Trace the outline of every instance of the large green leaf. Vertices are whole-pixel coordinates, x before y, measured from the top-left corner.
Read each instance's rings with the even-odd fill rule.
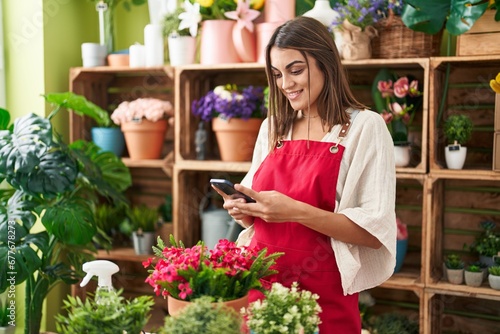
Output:
[[[46,101],[54,105],[71,110],[77,114],[81,116],[86,116],[90,117],[95,120],[98,125],[102,127],[109,127],[112,123],[109,114],[104,110],[100,107],[89,101],[83,96],[75,94],[71,92],[67,92],[63,93],[51,93],[44,95]]]
[[[26,236],[26,237],[15,243],[9,242],[5,243],[0,241],[0,266],[5,269],[0,271],[0,292],[4,291],[13,283],[17,285],[23,282],[36,271],[39,270],[42,263],[39,254],[37,253],[37,249],[42,250],[42,254],[48,248],[48,236],[46,232],[33,233]]]
[[[2,108],[0,108],[0,130],[7,130],[10,122],[10,113],[6,110]]]
[[[97,191],[102,195],[112,199],[116,202],[126,202],[123,192],[132,184],[130,171],[117,156],[109,152],[102,152],[99,147],[92,142],[77,141],[69,145],[80,164],[80,172],[87,181],[87,185]]]
[[[0,168],[0,175],[9,175],[13,176],[17,173],[29,173],[39,164],[40,158],[52,144],[52,127],[49,121],[34,114],[29,114],[17,119],[14,123],[14,130],[12,134],[4,132],[0,135]]]
[[[47,199],[53,198],[61,194],[74,189],[75,184],[78,173],[78,167],[77,163],[70,154],[59,149],[54,149],[41,156],[39,164],[32,172],[17,178],[18,186],[29,194],[36,196],[42,195]],[[11,184],[15,184],[10,180]]]
[[[488,0],[407,0],[402,15],[402,19],[405,25],[413,30],[424,32],[430,34],[435,34],[441,31],[445,27],[451,35],[459,35],[469,30],[477,19],[482,16],[488,5]]]
[[[7,235],[7,222],[22,222],[22,224],[15,227],[23,227],[23,231],[19,230],[16,234],[16,239],[19,239],[25,236],[30,230],[36,222],[36,217],[33,213],[36,203],[28,199],[23,192],[18,190],[8,199],[6,208],[0,204],[0,236]]]
[[[91,202],[83,198],[75,197],[70,197],[62,200],[54,205],[46,205],[39,207],[38,211],[42,218],[42,222],[48,233],[55,236],[62,244],[83,245],[91,241],[96,232],[96,228],[94,218],[94,214],[91,207]]]

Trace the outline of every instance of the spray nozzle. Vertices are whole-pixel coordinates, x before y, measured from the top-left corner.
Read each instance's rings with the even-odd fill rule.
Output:
[[[93,261],[87,262],[83,264],[83,269],[87,274],[83,279],[80,285],[82,287],[86,285],[94,275],[98,277],[98,287],[108,287],[112,290],[111,276],[119,271],[119,267],[114,263],[110,261],[104,260],[97,260]]]

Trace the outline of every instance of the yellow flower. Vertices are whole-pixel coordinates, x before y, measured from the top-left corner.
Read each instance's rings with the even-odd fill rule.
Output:
[[[201,5],[199,6],[206,7],[211,7],[213,5],[214,1],[215,0],[197,0],[197,2]]]
[[[498,94],[500,94],[500,73],[498,73],[495,79],[490,81],[490,86],[493,90],[495,92]]]
[[[251,0],[250,4],[251,8],[255,10],[259,10],[264,6],[265,0]]]

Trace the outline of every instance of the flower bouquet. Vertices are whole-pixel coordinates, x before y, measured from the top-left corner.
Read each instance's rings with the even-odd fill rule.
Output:
[[[259,251],[246,247],[237,247],[234,242],[222,239],[216,244],[213,250],[209,250],[201,241],[191,248],[186,248],[181,241],[178,245],[172,235],[170,239],[171,247],[167,247],[162,240],[158,237],[158,245],[153,247],[154,253],[157,258],[153,266],[153,257],[142,263],[145,268],[150,267],[149,275],[145,281],[153,287],[156,295],[170,296],[176,299],[191,301],[202,296],[210,296],[215,301],[230,301],[246,296],[251,289],[263,290],[260,279],[276,273],[271,267],[282,253],[274,253],[267,255],[267,248]]]
[[[112,114],[111,118],[115,124],[120,125],[125,137],[125,141],[131,160],[150,159],[160,159],[165,135],[168,129],[167,117],[172,122],[174,113],[172,104],[168,101],[165,101],[153,98],[140,98],[133,101],[124,101],[118,105]]]
[[[213,130],[216,134],[221,159],[225,161],[249,161],[252,155],[259,129],[263,119],[267,114],[267,109],[265,101],[265,91],[264,87],[249,86],[242,88],[234,84],[219,85],[199,99],[192,102],[192,114],[201,118],[202,121],[207,122],[211,121]]]
[[[317,302],[319,296],[306,290],[298,290],[298,282],[294,282],[290,288],[285,287],[279,283],[273,283],[271,290],[266,292],[266,298],[263,300],[258,300],[250,304],[244,313],[247,317],[247,325],[252,333],[261,334],[273,334],[277,333],[296,334],[300,333],[307,334],[311,334],[318,333],[318,326],[321,322],[319,315],[321,308]]]
[[[411,124],[415,115],[415,110],[420,107],[422,100],[422,93],[418,88],[418,81],[412,79],[408,76],[398,78],[396,74],[392,73],[385,69],[382,69],[377,76],[373,84],[372,91],[376,110],[381,114],[385,121],[395,144],[408,144],[408,128]]]

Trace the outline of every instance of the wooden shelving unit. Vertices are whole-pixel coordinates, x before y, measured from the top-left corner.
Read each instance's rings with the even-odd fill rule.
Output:
[[[453,251],[464,252],[462,244],[471,242],[478,231],[478,223],[484,219],[500,220],[500,173],[492,171],[494,120],[495,116],[494,95],[487,87],[490,78],[500,71],[500,57],[459,57],[348,61],[344,61],[356,96],[362,102],[371,107],[371,87],[375,75],[385,66],[400,75],[413,75],[423,85],[423,109],[416,116],[409,133],[414,144],[410,167],[397,168],[396,212],[409,227],[409,248],[402,270],[371,293],[382,302],[376,306],[376,313],[393,311],[397,309],[420,323],[420,333],[435,334],[452,332],[475,333],[493,333],[498,330],[500,301],[500,292],[493,290],[485,283],[479,288],[451,285],[443,279],[442,264],[444,254]],[[173,195],[174,235],[188,246],[196,243],[201,237],[199,203],[208,190],[208,180],[212,177],[241,179],[250,168],[250,162],[233,163],[220,161],[215,137],[209,128],[207,160],[196,160],[194,136],[199,120],[191,115],[191,103],[218,85],[229,83],[240,85],[266,85],[267,81],[263,65],[245,63],[207,66],[189,65],[175,68],[135,69],[119,69],[101,68],[72,70],[71,78],[75,92],[86,93],[88,98],[105,107],[118,100],[116,91],[107,88],[114,82],[143,82],[160,83],[147,93],[175,101],[175,126],[166,140],[166,145],[173,153],[158,161],[132,161],[124,156],[124,162],[138,172],[132,177],[145,189],[171,191]],[[445,169],[441,123],[436,122],[441,102],[443,106],[442,117],[459,112],[469,113],[473,118],[476,130],[470,145],[472,153],[468,159],[464,170],[457,171]],[[89,123],[85,120],[72,119],[72,139],[88,138]],[[129,255],[130,250],[118,250],[98,257],[119,261],[128,259],[137,264],[143,260]],[[158,182],[146,180],[153,170],[167,177]],[[448,91],[443,90],[448,64],[450,68]],[[159,310],[163,312],[163,304],[159,300]]]

